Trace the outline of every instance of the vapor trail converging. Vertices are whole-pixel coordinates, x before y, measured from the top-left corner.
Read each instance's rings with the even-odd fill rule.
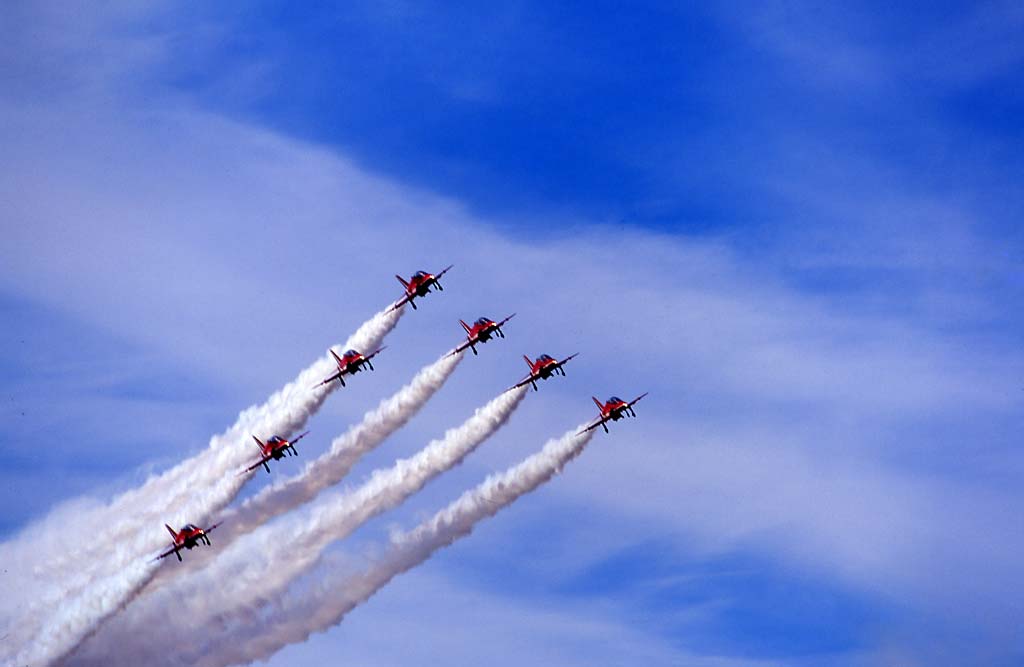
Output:
[[[335,439],[327,452],[307,464],[301,473],[264,488],[237,508],[219,515],[224,524],[216,533],[217,550],[202,550],[190,556],[190,568],[163,568],[153,581],[152,586],[159,585],[183,572],[194,572],[210,560],[241,536],[249,533],[267,521],[311,500],[323,490],[341,481],[364,455],[371,451],[414,417],[444,384],[458,366],[465,354],[446,354],[419,371],[414,379],[390,397],[381,401],[375,409],[366,413],[360,423],[351,427],[345,434]]]
[[[264,608],[251,614],[248,623],[233,634],[215,636],[193,664],[203,667],[220,667],[266,659],[287,645],[305,641],[312,633],[323,631],[339,623],[350,610],[368,599],[396,576],[425,561],[438,550],[469,534],[478,522],[489,517],[552,478],[563,466],[582,453],[595,431],[577,435],[578,428],[547,443],[542,450],[502,473],[491,477],[409,532],[393,538],[391,546],[379,561],[357,576],[327,576],[312,586],[290,590],[286,595],[268,601]]]
[[[335,363],[326,354],[263,404],[243,411],[232,428],[211,439],[208,449],[85,515],[75,518],[74,524],[48,526],[63,533],[59,539],[35,536],[28,531],[16,543],[3,545],[0,558],[7,549],[32,554],[34,544],[64,544],[60,553],[34,553],[25,563],[43,563],[25,577],[14,604],[5,603],[17,617],[17,623],[10,623],[11,635],[0,650],[0,658],[16,664],[45,664],[65,655],[122,606],[151,578],[157,565],[148,559],[166,542],[166,534],[159,530],[164,522],[206,521],[233,499],[249,476],[240,476],[236,473],[251,456],[251,433],[280,433],[286,437],[299,428],[317,411],[333,388],[328,386],[313,391],[309,388],[332,370]],[[395,327],[404,309],[378,312],[352,335],[343,347],[374,348]]]
[[[398,461],[392,468],[375,471],[367,482],[351,492],[323,498],[306,512],[273,525],[268,523],[235,543],[203,569],[177,581],[138,600],[131,612],[117,619],[88,646],[84,646],[81,657],[87,664],[91,656],[116,652],[138,663],[170,660],[178,664],[191,664],[205,653],[204,641],[223,641],[233,627],[243,627],[265,601],[281,595],[293,581],[313,567],[331,542],[344,538],[369,519],[398,505],[436,476],[458,464],[503,425],[526,395],[526,387],[499,395],[457,428],[450,429],[442,439],[436,440],[412,457]],[[144,631],[158,623],[171,643],[166,645]],[[173,641],[182,632],[188,632],[191,645],[183,647]],[[195,590],[216,590],[215,595],[192,595]],[[248,640],[245,630],[234,641]]]

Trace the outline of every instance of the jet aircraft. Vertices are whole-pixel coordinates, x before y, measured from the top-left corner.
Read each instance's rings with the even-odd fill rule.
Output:
[[[248,472],[262,465],[269,474],[270,468],[268,464],[269,460],[279,460],[283,458],[288,454],[297,456],[297,451],[294,446],[301,439],[308,434],[308,430],[290,441],[276,435],[272,437],[265,443],[254,435],[252,436],[260,450],[261,455],[261,459],[244,470],[243,473]]]
[[[178,531],[174,531],[169,525],[164,524],[166,528],[172,537],[172,546],[153,560],[160,560],[172,554],[176,555],[179,561],[183,560],[180,553],[181,548],[189,550],[201,544],[211,545],[211,543],[207,534],[216,528],[220,523],[216,524],[204,529],[197,526],[189,522]]]
[[[407,302],[416,310],[415,298],[420,297],[424,297],[431,291],[431,287],[435,287],[442,292],[443,288],[438,280],[454,266],[450,265],[436,275],[423,271],[418,271],[407,281],[400,276],[396,274],[396,278],[403,286],[405,290],[405,294],[397,301],[392,306],[390,310],[396,309]]]
[[[468,347],[472,349],[474,355],[478,354],[475,345],[484,343],[492,339],[493,336],[504,338],[505,337],[501,327],[515,316],[515,312],[499,322],[496,322],[485,317],[481,317],[476,320],[472,327],[462,320],[458,320],[467,334],[466,341],[462,343],[453,350],[451,354],[456,354],[464,350]]]
[[[636,417],[635,412],[632,407],[636,403],[646,396],[646,392],[628,403],[615,396],[610,397],[607,402],[602,404],[596,397],[592,397],[600,412],[600,417],[577,434],[580,435],[599,426],[603,427],[606,433],[609,431],[606,425],[608,421],[617,421],[625,416]]]
[[[367,367],[372,371],[374,367],[371,361],[376,355],[387,347],[383,346],[369,355],[365,356],[353,349],[349,349],[340,357],[333,349],[329,349],[330,354],[332,355],[336,362],[338,369],[335,373],[318,384],[314,386],[314,389],[336,380],[340,382],[342,386],[345,386],[344,376],[354,374]]]
[[[522,355],[524,360],[530,369],[530,375],[508,389],[510,390],[523,386],[527,384],[531,384],[536,392],[537,388],[536,380],[541,379],[546,379],[555,375],[560,375],[565,376],[563,365],[579,354],[575,353],[559,361],[544,353],[533,362],[526,355]]]

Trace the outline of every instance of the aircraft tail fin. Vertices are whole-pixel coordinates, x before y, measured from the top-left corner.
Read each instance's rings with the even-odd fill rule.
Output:
[[[459,321],[461,325],[467,333],[468,335],[471,331],[470,327],[467,323],[460,319]]]
[[[262,452],[264,448],[264,443],[258,438],[254,435],[252,436],[260,451]]]
[[[167,524],[163,524],[165,525],[165,527],[172,537],[172,538],[177,539],[177,533]]]
[[[400,276],[396,274],[395,276],[397,280],[401,283],[407,291],[409,287],[409,283]]]
[[[527,355],[523,355],[523,358],[526,363],[531,370],[532,372],[533,367],[533,363],[529,358]]]
[[[604,409],[604,405],[597,398],[592,396],[592,399],[595,404],[602,413],[603,413]]]

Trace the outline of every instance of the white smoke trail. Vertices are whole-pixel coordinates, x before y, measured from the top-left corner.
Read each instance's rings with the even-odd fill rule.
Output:
[[[333,360],[325,355],[261,405],[244,410],[230,429],[212,439],[206,450],[76,520],[74,526],[53,526],[64,532],[64,546],[59,554],[33,553],[33,534],[27,529],[13,546],[3,548],[43,564],[35,567],[32,560],[23,561],[27,576],[21,579],[14,604],[4,605],[19,616],[10,621],[11,635],[0,650],[0,659],[19,665],[47,664],[65,655],[129,600],[151,577],[157,565],[148,560],[168,539],[160,529],[168,518],[176,523],[205,522],[233,499],[249,477],[236,474],[252,456],[251,433],[291,435],[317,411],[333,388],[330,384],[312,391],[312,386],[335,369]],[[379,312],[353,333],[344,348],[374,349],[395,326],[405,309]]]
[[[226,550],[207,567],[178,580],[181,586],[168,586],[139,600],[130,613],[118,618],[92,645],[83,647],[82,657],[86,665],[114,651],[130,658],[134,664],[149,664],[156,661],[190,664],[203,654],[203,640],[222,641],[224,627],[246,620],[267,600],[283,593],[288,585],[317,564],[325,548],[332,542],[344,538],[369,519],[396,506],[423,487],[430,480],[459,463],[504,424],[528,392],[525,387],[499,395],[460,426],[447,431],[442,439],[433,441],[413,457],[399,461],[389,469],[374,471],[369,480],[355,491],[323,499],[303,515],[281,525],[264,525]],[[155,625],[169,633],[169,644],[144,632]],[[172,639],[183,633],[189,637],[188,647],[178,646]],[[209,595],[191,595],[195,590],[214,592]]]
[[[325,630],[339,623],[350,610],[367,600],[395,577],[425,561],[438,550],[469,534],[478,522],[489,517],[552,478],[567,463],[582,453],[594,434],[593,430],[577,436],[578,428],[546,443],[542,450],[502,473],[494,475],[409,532],[393,537],[391,546],[378,562],[356,576],[328,576],[319,580],[315,586],[289,591],[286,595],[271,599],[236,632],[215,635],[192,664],[202,667],[220,667],[266,659],[287,645],[306,641],[311,634]]]
[[[189,568],[163,567],[152,582],[152,587],[160,586],[181,573],[197,571],[239,537],[249,533],[267,521],[311,500],[323,490],[341,481],[361,458],[408,422],[444,384],[464,357],[464,353],[446,354],[420,370],[412,380],[392,396],[381,401],[375,409],[366,413],[361,422],[333,441],[328,451],[306,465],[302,473],[267,486],[236,509],[225,512],[220,517],[224,524],[213,537],[217,548],[190,554]]]

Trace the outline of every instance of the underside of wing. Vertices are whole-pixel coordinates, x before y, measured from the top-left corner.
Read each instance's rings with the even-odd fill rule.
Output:
[[[389,310],[389,312],[397,309],[408,302],[410,298],[410,294],[405,294],[398,300],[393,303]]]
[[[556,365],[560,367],[577,356],[578,356],[579,353],[575,353],[558,362]]]
[[[317,384],[314,388],[318,388],[325,385],[330,383],[338,379],[345,374],[345,371],[341,370],[337,371],[329,377]]]
[[[164,558],[172,554],[176,551],[175,547],[171,547],[157,556],[154,560],[159,560]]]
[[[540,376],[530,375],[508,388],[506,391],[509,391],[523,386],[539,379]]]
[[[639,396],[628,403],[626,407],[630,407],[634,405],[634,404],[638,402],[647,395],[648,395],[648,392],[645,392],[645,393]]]
[[[272,456],[264,456],[258,461],[247,468],[246,467],[246,472],[253,470],[271,460]]]
[[[577,433],[577,435],[581,435],[600,426],[609,420],[606,418],[601,418],[596,420],[586,427]]]

